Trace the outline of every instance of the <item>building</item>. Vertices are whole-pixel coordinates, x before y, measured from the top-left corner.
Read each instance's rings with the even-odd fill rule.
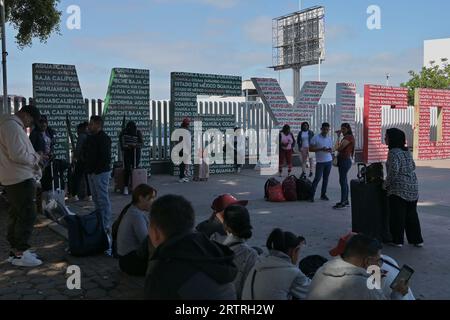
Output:
[[[424,67],[430,67],[433,60],[435,64],[441,64],[441,59],[448,59],[450,62],[450,37],[445,39],[441,39],[429,40],[424,41]]]

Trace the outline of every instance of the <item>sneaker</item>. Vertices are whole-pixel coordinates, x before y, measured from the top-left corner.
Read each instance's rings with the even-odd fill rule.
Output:
[[[342,203],[345,207],[349,207],[350,205],[349,201],[345,201],[347,202]]]
[[[403,244],[390,243],[387,245],[397,248],[402,248],[403,246]]]
[[[180,183],[184,183],[185,182],[184,179],[179,179],[178,182]]]
[[[77,195],[73,196],[70,200],[72,202],[78,202],[79,201],[79,197]]]
[[[36,258],[35,254],[34,256],[30,251],[24,251],[21,257],[16,256],[11,260],[11,264],[16,266],[25,267],[34,267],[38,266],[42,264],[42,261]]]
[[[412,244],[417,248],[423,248],[424,247],[424,243],[421,243],[417,244]]]
[[[31,249],[30,249],[25,252],[27,252],[38,259],[41,260],[41,259],[36,252],[35,252]],[[15,256],[14,252],[10,251],[9,256],[7,260],[8,262],[12,262],[12,261],[15,257]]]
[[[182,179],[184,183],[188,183],[189,181],[190,180],[186,177],[183,179]]]
[[[344,209],[346,207],[345,204],[341,203],[336,204],[334,207],[333,205],[333,209],[337,210],[342,209]]]
[[[326,195],[322,195],[321,198],[321,200],[325,201],[329,201],[329,199]]]
[[[123,194],[124,195],[129,195],[129,192],[128,187],[124,187]]]

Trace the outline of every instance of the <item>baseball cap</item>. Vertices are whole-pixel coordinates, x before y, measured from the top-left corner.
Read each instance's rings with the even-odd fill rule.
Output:
[[[239,200],[237,199],[233,196],[229,194],[225,194],[216,198],[213,202],[211,207],[215,212],[219,212],[223,211],[228,207],[232,205],[238,205],[245,206],[249,203],[248,202],[247,200]]]
[[[38,124],[41,118],[41,115],[39,110],[37,107],[30,105],[26,105],[20,109],[20,112],[28,113],[33,119],[35,125]]]
[[[351,232],[341,237],[338,242],[337,246],[329,251],[329,254],[334,257],[336,257],[341,255],[344,253],[347,243],[353,236],[357,234],[358,233]]]

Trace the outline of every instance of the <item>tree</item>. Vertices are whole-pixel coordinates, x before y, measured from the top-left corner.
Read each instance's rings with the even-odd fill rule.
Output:
[[[441,59],[441,65],[437,65],[435,61],[430,61],[431,66],[427,68],[428,67],[423,67],[420,73],[416,73],[415,71],[409,71],[411,78],[408,82],[401,84],[402,87],[408,88],[408,100],[410,105],[414,105],[415,88],[420,88],[445,89],[450,89],[450,64],[448,63],[448,59]]]
[[[54,33],[60,34],[59,24],[61,20],[62,12],[57,10],[57,6],[60,0],[4,0],[6,5],[6,21],[10,23],[17,31],[16,42],[19,48],[22,49],[32,44],[33,38],[38,38],[44,44],[50,36]]]

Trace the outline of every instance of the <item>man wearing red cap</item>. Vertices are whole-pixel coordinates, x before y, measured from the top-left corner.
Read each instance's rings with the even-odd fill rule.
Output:
[[[234,205],[247,206],[248,202],[247,200],[239,200],[230,194],[224,194],[216,198],[215,198],[211,206],[213,213],[211,217],[207,220],[197,225],[196,230],[200,232],[205,234],[207,237],[220,243],[224,241],[227,236],[223,226],[224,216],[224,212],[227,207]]]

